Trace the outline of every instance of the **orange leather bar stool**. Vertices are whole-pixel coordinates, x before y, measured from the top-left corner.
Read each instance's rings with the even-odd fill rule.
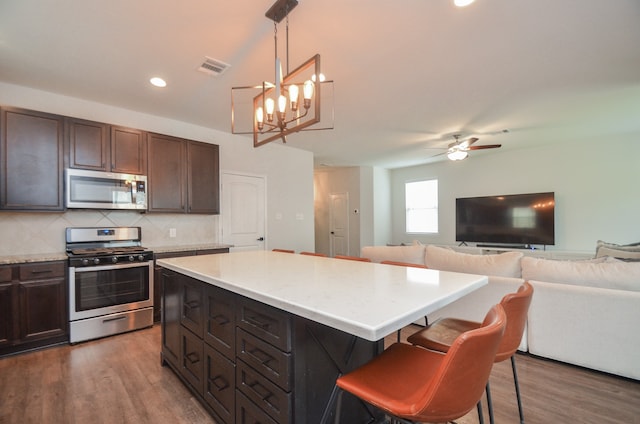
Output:
[[[295,253],[294,250],[284,249],[272,249],[273,252],[291,253]]]
[[[386,260],[379,263],[384,264],[409,267],[423,268],[427,268],[425,265],[412,263],[396,261]]]
[[[299,253],[302,255],[316,256],[321,257],[327,257],[327,255],[322,253],[318,253],[312,252],[303,251]]]
[[[350,260],[357,261],[366,262],[370,262],[372,261],[368,258],[359,257],[343,255],[335,255],[335,258],[338,259]]]
[[[343,392],[348,392],[399,420],[411,423],[424,422],[439,423],[456,419],[465,415],[476,406],[480,407],[480,400],[489,377],[494,359],[506,325],[506,315],[501,305],[495,305],[487,314],[483,323],[480,327],[461,334],[453,343],[447,353],[441,353],[402,343],[395,343],[376,357],[364,365],[338,378],[335,385],[340,389],[336,413],[336,424],[340,420]]]
[[[524,419],[515,361],[515,353],[522,338],[533,293],[533,286],[526,281],[515,293],[511,293],[504,296],[500,303],[506,312],[507,322],[505,333],[496,355],[495,362],[502,362],[510,357],[520,418],[520,423],[524,424]],[[442,352],[447,352],[458,335],[472,329],[477,328],[482,324],[475,322],[452,318],[444,318],[437,321],[412,335],[407,339],[409,343]],[[493,424],[494,420],[489,383],[487,382],[486,390],[490,421]]]

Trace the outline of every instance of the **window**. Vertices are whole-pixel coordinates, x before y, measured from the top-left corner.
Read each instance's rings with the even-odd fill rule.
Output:
[[[405,184],[406,223],[406,233],[438,233],[438,180],[427,180],[425,181],[409,182]]]

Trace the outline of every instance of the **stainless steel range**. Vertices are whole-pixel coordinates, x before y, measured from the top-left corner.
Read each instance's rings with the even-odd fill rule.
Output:
[[[153,252],[141,246],[141,227],[83,227],[66,229],[66,249],[69,260],[69,300],[70,322],[70,342],[74,343],[143,328],[153,325]]]

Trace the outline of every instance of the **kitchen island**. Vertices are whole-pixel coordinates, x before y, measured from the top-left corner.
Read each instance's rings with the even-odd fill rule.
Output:
[[[487,278],[483,276],[265,251],[253,251],[158,260],[157,264],[162,267],[162,332],[163,336],[162,361],[170,366],[220,423],[317,423],[332,417],[335,378],[365,363],[383,350],[383,337],[487,284]],[[381,415],[355,399],[345,397],[343,422],[353,423],[380,420]]]

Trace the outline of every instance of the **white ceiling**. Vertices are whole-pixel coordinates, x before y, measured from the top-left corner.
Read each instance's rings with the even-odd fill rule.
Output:
[[[640,135],[640,0],[479,0],[465,9],[456,8],[451,0],[302,0],[289,16],[290,68],[294,68],[317,52],[322,56],[322,72],[334,82],[335,129],[326,131],[312,131],[289,136],[287,145],[313,151],[316,165],[360,165],[392,168],[428,162],[452,141],[454,132],[481,138],[477,145],[501,143],[504,151],[538,144],[605,139],[618,134]],[[231,132],[231,87],[253,85],[274,78],[273,22],[264,16],[274,0],[193,0],[186,2],[150,0],[0,0],[0,81],[45,90]],[[231,64],[231,69],[217,78],[196,71],[206,55]],[[153,88],[147,81],[156,74],[169,81],[166,89]],[[491,154],[497,150],[473,151],[470,156]],[[285,31],[284,20],[277,32],[282,43]]]

